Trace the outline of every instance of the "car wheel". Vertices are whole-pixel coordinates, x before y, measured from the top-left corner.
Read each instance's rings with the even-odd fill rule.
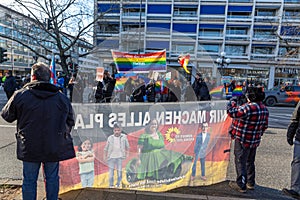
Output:
[[[276,103],[277,102],[275,97],[269,97],[265,100],[265,104],[268,106],[274,106]]]

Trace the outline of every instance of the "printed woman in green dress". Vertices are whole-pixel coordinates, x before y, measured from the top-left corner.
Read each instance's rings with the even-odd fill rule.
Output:
[[[129,162],[126,167],[127,173],[127,178],[129,182],[146,179],[159,180],[176,177],[180,176],[181,170],[181,163],[186,160],[191,160],[193,157],[186,156],[178,152],[167,150],[165,149],[164,138],[160,131],[158,129],[159,125],[157,120],[154,119],[150,121],[150,124],[145,128],[145,132],[140,136],[138,140],[138,157],[130,161]]]

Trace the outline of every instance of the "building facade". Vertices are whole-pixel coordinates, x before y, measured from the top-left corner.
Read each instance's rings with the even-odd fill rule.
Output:
[[[215,61],[220,56],[221,52],[225,52],[227,57],[231,59],[231,63],[224,67],[224,76],[231,76],[236,79],[258,80],[269,88],[282,83],[297,83],[300,66],[299,44],[300,36],[299,32],[300,24],[300,0],[159,0],[125,0],[117,1],[95,0],[95,15],[105,14],[103,18],[95,26],[94,43],[102,48],[113,49],[130,52],[139,51],[144,52],[163,49],[167,49],[168,62],[170,66],[178,67],[177,60],[178,55],[187,53],[191,54],[191,66],[194,72],[200,72],[206,76],[215,78],[220,76],[218,66]],[[111,62],[107,53],[107,57],[103,56],[107,63]]]
[[[46,40],[42,44],[35,40],[29,37],[26,37],[18,32],[21,31],[32,30],[32,34],[39,35],[36,37],[47,37],[47,33],[38,28],[33,19],[28,16],[18,12],[0,4],[0,47],[7,50],[7,62],[0,63],[0,78],[4,75],[6,71],[12,71],[14,76],[20,79],[30,72],[32,64],[38,61],[49,63],[51,61],[37,56],[30,49],[17,42],[13,41],[13,37],[34,49],[41,54],[50,56],[52,52],[48,52],[44,49],[54,49],[57,47],[53,43]],[[77,63],[80,68],[80,70],[83,74],[85,79],[95,80],[96,67],[100,67],[100,63],[98,59],[95,55],[91,54],[84,57],[79,57],[79,55],[86,53],[93,49],[93,45],[84,39],[78,41],[70,51],[71,57],[70,62]],[[62,70],[59,64],[57,64],[57,72]]]

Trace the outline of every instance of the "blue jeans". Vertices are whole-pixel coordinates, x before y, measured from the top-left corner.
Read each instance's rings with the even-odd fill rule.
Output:
[[[196,155],[194,159],[194,162],[192,168],[192,176],[194,177],[196,174],[196,168],[197,162],[200,156],[199,157],[199,153],[197,154]],[[205,176],[205,156],[204,158],[200,158],[201,170],[201,176]]]
[[[122,178],[122,158],[111,158],[108,160],[109,174],[109,185],[111,188],[114,184],[114,170],[116,165],[117,171],[117,175],[118,179],[117,180],[117,184],[115,185],[119,186],[120,186],[120,185]]]
[[[80,174],[82,187],[92,187],[94,183],[94,171],[89,172]]]
[[[300,142],[296,140],[295,139],[294,143],[293,162],[292,160],[291,167],[291,189],[299,193],[300,193]]]
[[[36,200],[37,196],[37,181],[40,168],[41,164],[40,162],[27,162],[23,161],[23,175],[22,196],[23,200]],[[45,180],[46,190],[46,196],[47,200],[57,200],[58,198],[59,186],[59,178],[58,174],[59,170],[59,163],[57,162],[45,162],[47,163],[42,163],[43,165],[44,176]]]

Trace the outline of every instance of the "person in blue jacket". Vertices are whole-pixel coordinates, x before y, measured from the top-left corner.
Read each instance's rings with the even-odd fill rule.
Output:
[[[201,171],[201,175],[200,179],[204,181],[208,180],[207,179],[205,175],[205,160],[207,152],[206,151],[210,139],[210,135],[208,132],[209,126],[207,122],[203,122],[202,125],[202,131],[197,135],[195,144],[194,149],[194,155],[195,155],[193,164],[192,169],[192,174],[191,179],[192,181],[195,179],[197,162],[200,157]]]

